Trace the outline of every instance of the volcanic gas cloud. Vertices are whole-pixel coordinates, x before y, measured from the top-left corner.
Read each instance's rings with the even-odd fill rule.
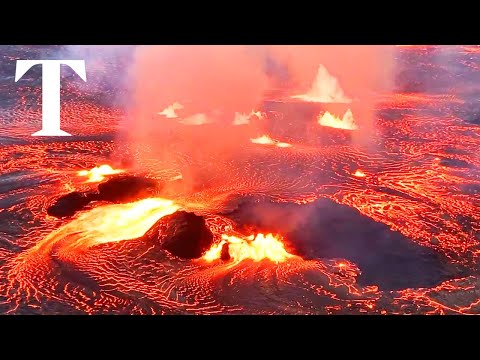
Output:
[[[266,94],[275,86],[287,97],[300,101],[324,103],[326,109],[320,109],[311,118],[305,119],[299,114],[298,122],[318,123],[323,114],[331,115],[329,119],[325,118],[326,126],[331,126],[333,118],[342,119],[348,110],[349,118],[341,128],[351,128],[359,130],[352,134],[354,140],[362,141],[362,134],[371,132],[374,109],[374,91],[388,87],[391,81],[391,48],[380,46],[142,46],[137,48],[130,71],[132,99],[128,119],[124,125],[128,129],[126,137],[148,147],[151,155],[155,154],[157,161],[175,162],[172,152],[179,150],[193,159],[208,157],[210,153],[221,154],[225,159],[236,156],[250,139],[275,138],[266,128],[261,114],[262,102]],[[184,169],[184,180],[199,176],[197,168]],[[176,142],[176,150],[167,147],[173,138],[182,138]],[[347,107],[329,108],[330,104],[343,104]],[[278,143],[290,143],[279,138]],[[142,159],[140,166],[148,166]],[[280,78],[288,80],[278,82]]]

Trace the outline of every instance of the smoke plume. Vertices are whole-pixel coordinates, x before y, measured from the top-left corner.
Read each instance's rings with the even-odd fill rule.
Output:
[[[341,113],[331,115],[341,118],[349,108],[358,127],[353,133],[354,141],[361,142],[372,135],[375,112],[375,93],[389,88],[392,63],[391,47],[379,46],[138,46],[135,51],[132,64],[129,71],[131,100],[125,127],[128,131],[128,138],[151,149],[150,156],[164,163],[175,162],[175,156],[168,144],[175,138],[175,153],[184,153],[194,162],[214,155],[228,161],[229,157],[236,156],[250,140],[265,136],[263,116],[250,116],[261,108],[263,99],[274,88],[283,87],[282,92],[291,98],[300,94],[317,94],[321,102],[329,101],[347,104]],[[199,176],[198,170],[192,167],[186,170],[192,177]],[[317,114],[313,118],[301,120],[318,126]]]

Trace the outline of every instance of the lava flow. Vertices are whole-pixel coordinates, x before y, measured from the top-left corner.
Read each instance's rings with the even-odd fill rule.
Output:
[[[98,244],[133,239],[142,236],[157,221],[162,217],[174,213],[180,207],[169,200],[158,198],[148,198],[133,203],[109,205],[96,208],[86,213],[81,214],[78,218],[69,223],[58,231],[51,234],[51,237],[57,239],[65,237],[65,234],[78,233],[82,233],[82,236],[78,238],[76,242],[71,242],[69,246],[86,248]],[[46,240],[51,239],[47,237]]]
[[[8,75],[0,76],[3,97],[0,116],[0,313],[15,314],[480,314],[480,158],[476,155],[480,142],[478,103],[480,54],[479,47],[395,47],[395,86],[375,93],[373,108],[362,96],[371,83],[367,80],[386,66],[368,66],[370,57],[377,59],[376,49],[363,48],[353,69],[349,58],[331,59],[330,53],[304,47],[280,57],[289,47],[268,47],[269,61],[258,61],[260,51],[238,47],[165,47],[136,48],[133,61],[104,58],[119,72],[135,75],[125,90],[103,73],[107,67],[93,68],[89,83],[62,83],[62,130],[78,135],[64,140],[32,138],[41,118],[41,91],[28,78],[15,84]],[[8,47],[1,52],[6,64],[25,57],[40,58],[53,50],[49,47]],[[139,109],[123,108],[126,103],[139,105]]]
[[[259,137],[251,139],[251,142],[255,144],[270,145],[282,148],[290,147],[293,145],[286,143],[282,142],[272,139],[267,135],[263,135]]]

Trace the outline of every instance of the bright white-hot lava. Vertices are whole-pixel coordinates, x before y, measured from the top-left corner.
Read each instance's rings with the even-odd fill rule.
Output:
[[[278,141],[273,139],[266,135],[264,135],[257,138],[250,139],[252,143],[256,144],[267,145],[278,146],[276,147],[284,148],[291,147],[292,145],[287,143],[281,142]]]
[[[323,126],[341,129],[346,130],[357,130],[358,128],[357,124],[356,124],[352,113],[349,108],[345,113],[341,119],[327,111],[325,113],[318,115],[318,123]]]
[[[244,125],[249,124],[252,117],[256,117],[259,119],[263,119],[263,114],[259,111],[253,111],[249,114],[241,113],[236,112],[235,115],[234,122],[233,120],[233,125]]]
[[[279,237],[272,234],[260,234],[254,235],[244,238],[226,235],[224,234],[220,243],[212,247],[203,257],[204,260],[209,261],[220,259],[223,246],[228,243],[228,252],[230,256],[235,262],[239,262],[243,260],[250,259],[256,261],[260,261],[266,259],[276,262],[282,262],[290,258],[296,257],[285,250],[284,246]]]
[[[291,98],[300,99],[308,102],[329,103],[349,103],[353,101],[346,96],[343,90],[340,86],[337,79],[329,73],[325,66],[320,65],[315,79],[309,91],[305,94],[293,96]]]
[[[177,102],[175,102],[175,103],[169,106],[162,111],[158,113],[158,115],[162,115],[166,117],[167,118],[178,118],[178,113],[177,115],[176,110],[180,110],[184,108],[185,107],[181,104]]]

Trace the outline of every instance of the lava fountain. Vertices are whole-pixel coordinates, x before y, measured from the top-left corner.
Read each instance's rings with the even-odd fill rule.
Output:
[[[223,248],[227,247],[229,256],[236,262],[239,262],[246,259],[250,259],[256,261],[267,259],[276,263],[285,261],[296,256],[291,254],[286,251],[280,237],[272,234],[267,234],[265,235],[261,233],[244,238],[222,234],[222,241],[218,244],[213,246],[203,257],[206,261],[213,261],[221,258]]]

